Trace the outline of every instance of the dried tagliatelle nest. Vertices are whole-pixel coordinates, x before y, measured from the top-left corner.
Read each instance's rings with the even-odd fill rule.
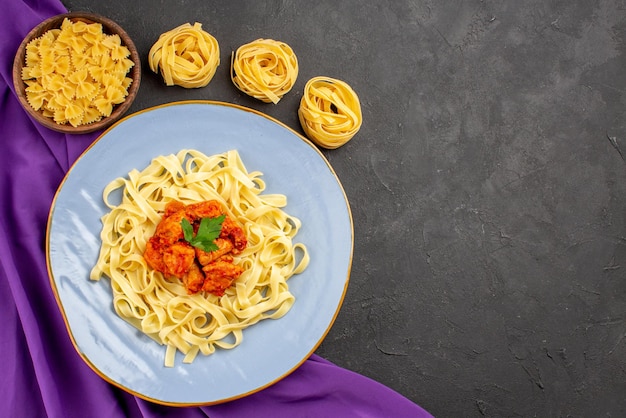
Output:
[[[306,135],[316,144],[327,149],[335,149],[347,143],[360,129],[362,122],[362,116],[359,98],[353,89],[346,82],[328,77],[314,77],[306,83],[298,112],[300,123]]]
[[[294,85],[298,75],[298,60],[291,47],[285,43],[270,39],[258,39],[247,44],[240,46],[231,58],[231,80],[238,89],[251,96],[266,103],[277,103]]]
[[[148,60],[150,68],[154,73],[160,73],[168,86],[176,85],[187,88],[196,88],[205,87],[212,79],[220,62],[220,54],[218,41],[210,34],[202,29],[202,24],[196,22],[193,26],[188,22],[162,34],[150,50]]]

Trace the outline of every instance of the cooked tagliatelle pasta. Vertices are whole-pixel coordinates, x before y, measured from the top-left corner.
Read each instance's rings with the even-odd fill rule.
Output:
[[[314,77],[306,83],[298,112],[300,123],[306,135],[316,144],[327,149],[335,149],[347,143],[360,129],[362,122],[362,116],[359,98],[353,89],[346,82],[328,77]]]
[[[156,73],[160,72],[167,86],[176,85],[187,88],[196,88],[205,87],[212,79],[220,62],[220,54],[218,41],[210,34],[202,29],[202,25],[196,22],[193,26],[188,22],[162,34],[154,45],[150,48],[148,59],[151,70]]]
[[[285,43],[270,39],[258,39],[247,44],[240,46],[231,58],[231,80],[238,89],[251,96],[266,103],[278,103],[283,96],[292,89],[298,75],[298,60],[291,47]]]
[[[157,157],[142,171],[132,170],[126,178],[117,178],[105,187],[102,198],[110,211],[102,217],[101,248],[97,262],[90,274],[90,280],[99,280],[103,275],[110,278],[113,296],[113,306],[118,315],[161,344],[166,345],[164,364],[169,367],[174,365],[177,350],[184,354],[183,362],[191,363],[198,354],[211,355],[217,348],[232,349],[241,343],[244,329],[264,319],[276,319],[285,316],[295,301],[286,281],[293,275],[302,272],[310,262],[306,245],[293,241],[301,226],[300,220],[283,211],[288,201],[283,194],[264,194],[265,184],[261,172],[248,172],[236,150],[212,156],[193,150],[182,150],[175,155]],[[212,200],[220,202],[227,215],[241,225],[249,242],[242,252],[234,256],[234,262],[244,270],[221,297],[207,292],[189,294],[180,279],[166,276],[148,266],[143,256],[147,241],[153,236],[167,204],[175,200],[187,204]],[[113,202],[114,196],[122,201]]]

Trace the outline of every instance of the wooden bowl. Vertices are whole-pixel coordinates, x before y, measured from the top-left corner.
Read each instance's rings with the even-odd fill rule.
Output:
[[[103,129],[109,126],[124,115],[131,105],[137,94],[140,85],[141,73],[140,57],[134,44],[128,35],[118,24],[107,18],[87,12],[74,12],[54,16],[47,19],[30,31],[20,45],[15,57],[13,65],[13,80],[16,93],[23,108],[37,121],[46,127],[56,131],[72,134],[81,134]],[[115,34],[119,35],[123,45],[127,47],[130,52],[129,58],[135,63],[126,76],[132,78],[132,82],[128,89],[128,94],[123,102],[114,106],[110,115],[92,123],[75,126],[68,123],[64,124],[57,123],[50,117],[44,116],[42,110],[36,111],[29,103],[26,97],[25,84],[21,77],[22,69],[25,65],[26,47],[31,40],[41,36],[49,30],[59,28],[66,17],[73,22],[82,21],[86,23],[100,23],[105,34],[111,35]]]

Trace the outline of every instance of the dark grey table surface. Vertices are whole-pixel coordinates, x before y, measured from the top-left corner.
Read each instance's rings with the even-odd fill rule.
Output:
[[[298,1],[180,1],[64,0],[70,11],[93,11],[113,19],[128,31],[143,57],[143,80],[131,112],[177,100],[206,99],[230,102],[260,110],[301,132],[296,113],[306,80],[319,75],[346,80],[360,96],[364,122],[359,134],[342,148],[324,152],[341,181],[352,208],[355,232],[353,265],[349,288],[336,322],[316,353],[339,365],[386,384],[440,417],[559,417],[626,417],[626,3],[622,0],[515,1],[469,0],[405,0],[376,2]],[[220,42],[222,64],[208,87],[192,90],[167,86],[147,68],[147,53],[160,34],[183,23],[198,22]],[[299,58],[300,72],[295,88],[276,105],[266,105],[239,92],[229,80],[230,51],[259,37],[288,42]]]

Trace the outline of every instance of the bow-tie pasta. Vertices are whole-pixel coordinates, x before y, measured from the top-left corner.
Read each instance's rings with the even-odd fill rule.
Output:
[[[52,29],[26,44],[25,65],[22,69],[21,77],[26,86],[25,92],[27,100],[31,107],[37,111],[41,110],[44,116],[52,118],[57,124],[70,124],[75,127],[95,122],[111,115],[114,107],[126,99],[132,79],[127,76],[134,64],[130,57],[130,50],[123,45],[119,36],[104,34],[101,23],[74,22],[66,18],[59,29]]]

